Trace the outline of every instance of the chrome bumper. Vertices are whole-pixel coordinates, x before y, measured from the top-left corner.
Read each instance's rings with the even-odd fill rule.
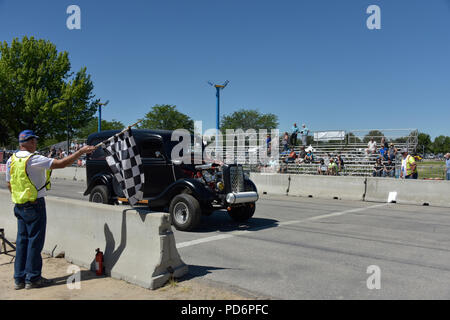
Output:
[[[241,192],[237,193],[228,193],[226,197],[226,202],[232,205],[233,204],[247,203],[251,202],[255,202],[257,201],[259,197],[257,192]]]

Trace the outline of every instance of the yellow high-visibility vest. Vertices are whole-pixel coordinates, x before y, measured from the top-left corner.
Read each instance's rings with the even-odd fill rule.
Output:
[[[415,163],[414,157],[408,155],[405,162],[406,162],[406,175],[408,176],[416,172],[417,172],[417,165],[414,171],[411,169],[411,165],[414,163]],[[410,162],[410,160],[411,159],[414,161]]]
[[[26,169],[28,162],[34,154],[21,158],[14,154],[11,159],[10,172],[11,179],[10,179],[12,202],[16,204],[23,204],[27,202],[32,202],[36,201],[37,197],[39,191],[45,187],[48,190],[50,190],[51,186],[50,182],[51,170],[46,170],[46,184],[38,190],[29,177]]]

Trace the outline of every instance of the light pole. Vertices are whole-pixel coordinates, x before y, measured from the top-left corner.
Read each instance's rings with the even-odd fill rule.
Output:
[[[72,97],[69,104],[69,100],[66,100],[66,110],[65,108],[66,114],[66,122],[67,148],[67,155],[69,155],[70,149],[70,136],[69,117],[69,109],[73,108],[74,104],[73,99]]]
[[[102,131],[101,130],[101,112],[102,106],[106,106],[109,102],[109,100],[108,100],[104,103],[97,102],[99,103],[97,103],[98,107],[98,132]]]
[[[216,88],[216,101],[217,99],[216,108],[216,155],[218,151],[219,141],[218,137],[220,128],[220,91],[222,90],[228,85],[229,81],[227,79],[224,84],[220,85],[216,84],[211,83],[213,82],[208,81],[208,84]]]

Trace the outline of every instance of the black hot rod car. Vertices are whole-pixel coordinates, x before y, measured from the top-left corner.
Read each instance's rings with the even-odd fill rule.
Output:
[[[202,215],[210,215],[214,210],[226,209],[230,217],[237,222],[244,222],[251,218],[255,211],[255,203],[258,199],[257,189],[255,185],[244,172],[242,165],[230,164],[221,164],[204,161],[199,165],[181,163],[181,161],[171,159],[172,150],[179,141],[171,141],[172,131],[156,130],[136,130],[132,132],[141,156],[145,178],[144,189],[144,198],[142,202],[154,210],[169,212],[172,224],[179,230],[189,231],[195,228],[200,221]],[[83,195],[89,195],[89,201],[108,204],[115,204],[125,197],[106,161],[104,152],[102,148],[98,148],[94,153],[87,157],[86,164],[87,188]],[[91,134],[88,138],[87,144],[95,145],[118,133],[119,129]]]

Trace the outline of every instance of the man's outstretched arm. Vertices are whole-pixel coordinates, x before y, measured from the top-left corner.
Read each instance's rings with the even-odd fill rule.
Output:
[[[79,158],[84,154],[88,154],[93,152],[97,148],[94,146],[85,146],[80,149],[71,155],[59,160],[58,159],[54,159],[50,168],[51,169],[57,169],[64,168],[71,165]]]

